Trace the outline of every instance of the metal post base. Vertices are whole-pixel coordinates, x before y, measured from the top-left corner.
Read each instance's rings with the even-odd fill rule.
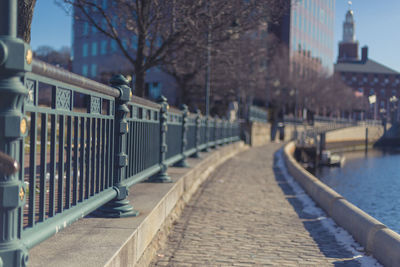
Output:
[[[125,199],[123,200],[115,200],[111,201],[92,213],[90,214],[95,217],[112,218],[114,218],[135,217],[139,215],[139,211],[134,210],[133,206],[131,205],[130,204],[129,200]]]
[[[200,155],[199,152],[196,151],[193,155],[189,156],[192,158],[197,158],[198,159],[202,157]]]
[[[173,182],[170,177],[166,172],[164,172],[155,175],[149,178],[146,182],[157,183],[171,183]]]
[[[186,168],[190,167],[186,160],[187,159],[183,159],[177,162],[172,166],[176,167]]]

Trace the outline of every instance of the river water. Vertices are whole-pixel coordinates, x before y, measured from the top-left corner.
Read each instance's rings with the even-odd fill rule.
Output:
[[[391,151],[370,150],[366,155],[365,152],[353,152],[344,154],[346,159],[344,166],[340,168],[332,168],[324,167],[316,171],[316,175],[322,181],[344,197],[349,201],[367,213],[374,217],[393,230],[400,234],[400,153]]]

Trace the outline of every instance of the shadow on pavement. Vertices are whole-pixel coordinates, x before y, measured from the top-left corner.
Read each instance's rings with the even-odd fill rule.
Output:
[[[285,195],[288,201],[292,206],[302,221],[305,228],[317,244],[321,252],[328,258],[342,258],[347,260],[338,261],[334,263],[334,266],[362,266],[357,260],[353,259],[353,254],[346,249],[336,240],[335,236],[328,231],[322,224],[317,215],[313,215],[303,211],[304,207],[301,201],[296,196],[293,190],[286,180],[280,169],[276,164],[278,150],[274,156],[274,166],[273,168],[276,181]]]

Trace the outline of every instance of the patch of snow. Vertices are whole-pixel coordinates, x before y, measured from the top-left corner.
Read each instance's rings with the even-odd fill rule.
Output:
[[[331,218],[327,216],[323,210],[318,207],[315,203],[305,192],[301,187],[288,172],[285,165],[283,157],[283,148],[277,152],[276,159],[276,165],[280,170],[282,174],[285,178],[293,190],[297,198],[302,202],[303,206],[303,211],[311,215],[318,216],[316,220],[320,220],[322,224],[330,233],[334,235],[337,241],[344,246],[347,250],[353,254],[353,259],[357,260],[362,266],[373,267],[371,266],[381,267],[382,265],[378,263],[376,259],[363,253],[364,249],[361,245],[357,243],[349,233],[343,228],[338,226]]]

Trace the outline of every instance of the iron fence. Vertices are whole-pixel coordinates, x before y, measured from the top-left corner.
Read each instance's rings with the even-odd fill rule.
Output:
[[[129,187],[147,179],[152,182],[171,182],[166,171],[169,165],[187,166],[186,158],[190,156],[197,157],[200,151],[239,140],[239,123],[207,118],[198,113],[190,114],[185,106],[182,110],[169,108],[165,98],[161,97],[158,104],[132,95],[127,80],[121,75],[113,77],[110,82],[110,87],[33,59],[29,46],[16,37],[16,1],[6,0],[0,2],[0,14],[7,14],[7,27],[0,26],[0,203],[0,216],[2,220],[0,227],[0,266],[26,266],[28,259],[28,250],[80,218],[92,212],[97,216],[120,217],[138,215],[126,199]]]
[[[261,108],[256,106],[249,106],[248,113],[248,120],[252,122],[260,122],[267,123],[268,121],[268,114],[267,110]]]

